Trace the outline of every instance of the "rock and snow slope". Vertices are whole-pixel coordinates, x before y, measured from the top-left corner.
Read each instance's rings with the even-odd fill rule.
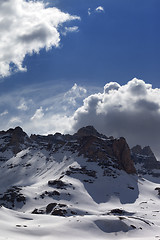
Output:
[[[159,207],[160,187],[160,166],[149,148],[143,149],[137,145],[131,152],[124,138],[117,139],[109,138],[99,133],[92,127],[89,126],[79,130],[75,135],[62,135],[58,133],[46,136],[32,135],[29,138],[20,127],[0,132],[0,203],[2,206],[0,209],[0,239],[66,239],[124,239],[160,239],[160,211]]]

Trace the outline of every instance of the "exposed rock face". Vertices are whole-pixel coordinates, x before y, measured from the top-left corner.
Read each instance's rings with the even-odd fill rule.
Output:
[[[82,128],[73,136],[77,137],[80,143],[80,147],[78,150],[80,155],[82,154],[90,160],[88,161],[96,161],[100,164],[106,167],[111,166],[124,170],[128,173],[131,174],[135,174],[136,170],[132,161],[129,147],[125,139],[125,138],[116,139],[110,138],[98,133],[94,128],[93,126],[87,126],[86,128]],[[110,159],[112,159],[112,165],[110,160]]]
[[[7,207],[11,207],[11,205],[13,209],[15,207],[13,206],[17,203],[16,202],[22,203],[22,205],[24,205],[26,201],[26,199],[21,192],[22,189],[19,187],[13,186],[4,193],[3,196],[0,197],[1,204],[2,204]]]
[[[134,164],[131,158],[131,155],[129,147],[125,139],[126,138],[120,137],[122,138],[113,141],[113,152],[115,156],[119,161],[119,163],[122,167],[127,173],[132,174],[136,173],[136,168],[135,170]]]

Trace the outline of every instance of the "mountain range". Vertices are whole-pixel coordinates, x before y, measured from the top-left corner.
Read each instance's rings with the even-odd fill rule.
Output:
[[[0,131],[0,239],[45,239],[49,240],[64,239],[103,239],[160,239],[160,211],[159,207],[160,193],[160,163],[157,159],[149,146],[143,148],[138,145],[130,149],[124,137],[116,139],[112,136],[108,137],[103,134],[98,132],[93,126],[87,126],[80,129],[73,135],[57,133],[46,136],[32,134],[30,137],[19,127],[5,131]]]

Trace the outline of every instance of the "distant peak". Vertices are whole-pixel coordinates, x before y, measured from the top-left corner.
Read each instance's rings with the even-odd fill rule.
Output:
[[[143,148],[139,145],[134,146],[131,150],[134,154],[138,154],[143,155],[155,157],[154,154],[151,149],[150,146],[146,146]]]
[[[142,152],[142,147],[139,145],[134,146],[132,149],[131,149],[133,153],[137,154],[141,154]]]

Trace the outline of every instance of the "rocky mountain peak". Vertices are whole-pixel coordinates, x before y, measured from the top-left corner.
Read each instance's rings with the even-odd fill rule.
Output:
[[[155,157],[154,154],[151,149],[150,146],[145,146],[142,151],[144,155],[151,156],[151,157]]]
[[[27,135],[23,130],[22,128],[18,126],[19,127],[17,127],[14,129],[10,129],[6,132],[10,133],[11,137],[11,141],[13,144],[18,143],[24,143],[24,138],[28,136]]]
[[[31,142],[31,141],[27,134],[25,133],[21,127],[17,126],[16,128],[10,128],[10,129],[6,131],[2,131],[0,134],[2,143],[1,144],[1,151],[3,152],[9,149],[9,148],[13,150],[11,151],[15,154],[19,152],[24,148],[27,146],[22,146],[28,144]]]
[[[87,127],[83,127],[78,130],[77,133],[74,134],[74,136],[78,137],[93,136],[100,137],[103,135],[101,134],[92,126],[85,126]]]

